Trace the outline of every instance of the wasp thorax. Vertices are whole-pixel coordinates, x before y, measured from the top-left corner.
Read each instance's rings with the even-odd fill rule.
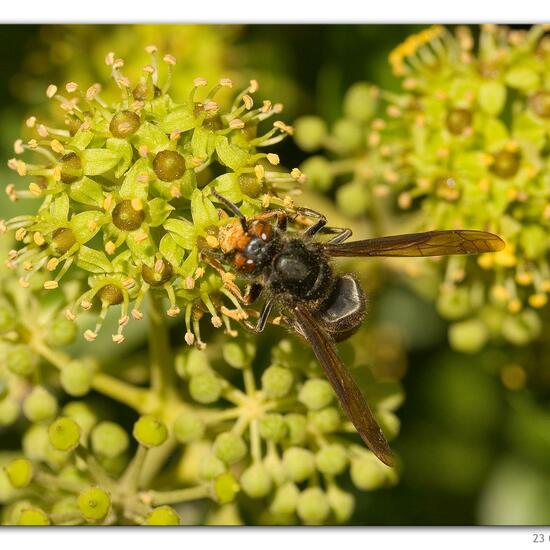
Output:
[[[142,268],[142,274],[143,280],[151,286],[159,286],[164,284],[172,278],[173,274],[173,266],[167,261],[163,259],[156,262],[154,266],[150,267],[144,264]]]
[[[98,296],[102,303],[106,303],[110,305],[115,305],[120,304],[123,300],[124,296],[122,290],[117,286],[113,284],[107,284],[101,288],[98,292]]]
[[[61,181],[64,183],[69,184],[81,178],[83,174],[82,169],[82,164],[81,160],[75,152],[69,152],[62,157],[60,162],[61,168]]]
[[[128,200],[122,200],[114,209],[112,215],[112,219],[115,226],[120,229],[126,231],[133,231],[139,228],[144,220],[145,216],[145,213],[143,209],[137,209],[132,205],[132,201]]]
[[[125,138],[136,132],[141,123],[140,116],[131,111],[126,110],[117,113],[112,117],[109,129],[112,135],[117,138]]]
[[[153,161],[153,168],[158,178],[163,181],[172,181],[181,178],[185,171],[185,161],[182,155],[180,155],[177,151],[167,150],[158,152]]]
[[[257,198],[261,195],[263,191],[263,187],[261,183],[258,179],[255,174],[250,174],[244,173],[239,176],[239,184],[241,189],[244,194],[249,196],[253,198]]]
[[[472,114],[469,110],[462,108],[457,108],[449,111],[447,116],[446,123],[448,129],[452,134],[457,135],[463,134],[465,130],[471,126],[472,122]]]
[[[69,251],[76,242],[76,239],[71,229],[67,228],[57,228],[52,234],[51,250],[57,255],[62,255]]]
[[[539,116],[543,118],[550,118],[550,91],[541,91],[536,93],[529,98],[529,105],[532,111]]]
[[[491,168],[492,168],[493,173],[502,178],[512,178],[518,171],[520,163],[520,156],[518,152],[503,150],[494,155],[494,162]]]

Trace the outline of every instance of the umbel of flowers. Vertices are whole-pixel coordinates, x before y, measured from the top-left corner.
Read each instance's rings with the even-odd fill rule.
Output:
[[[37,213],[0,221],[0,232],[12,232],[18,245],[8,252],[8,267],[18,272],[21,286],[27,287],[37,272],[49,273],[42,287],[53,292],[75,266],[79,276],[88,275],[82,292],[68,306],[64,315],[73,321],[80,311],[99,307],[97,322],[83,333],[89,341],[95,340],[110,307],[119,306],[118,327],[112,339],[119,344],[124,340],[123,330],[131,319],[142,319],[141,303],[148,292],[166,294],[169,316],[183,316],[187,329],[186,342],[201,346],[199,320],[205,312],[215,327],[223,326],[232,335],[230,320],[247,316],[217,273],[212,272],[201,259],[202,249],[219,247],[217,236],[219,227],[232,221],[212,201],[211,189],[240,204],[244,213],[250,216],[271,203],[291,206],[290,198],[278,199],[277,192],[291,189],[304,179],[298,168],[289,173],[277,170],[278,156],[265,150],[280,141],[293,129],[278,119],[263,133],[257,125],[282,111],[282,105],[254,99],[259,84],[255,81],[236,97],[231,107],[225,112],[215,100],[220,89],[233,87],[230,79],[222,79],[209,89],[205,78],[196,78],[185,101],[175,102],[168,93],[176,58],[167,54],[163,59],[166,74],[163,84],[159,83],[156,47],[150,47],[151,63],[143,68],[143,76],[133,84],[122,74],[124,62],[110,53],[105,60],[120,91],[120,101],[111,105],[102,100],[99,84],[83,89],[71,81],[61,90],[52,83],[46,93],[65,113],[65,128],[52,128],[31,115],[25,123],[34,137],[14,143],[16,155],[7,165],[28,182],[26,190],[11,182],[5,190],[12,201],[28,197],[41,199]]]
[[[481,348],[492,335],[521,346],[537,338],[541,332],[540,310],[547,305],[550,282],[547,233],[550,226],[550,176],[548,172],[550,116],[550,40],[543,25],[520,31],[484,24],[476,41],[467,27],[457,27],[454,32],[437,25],[410,37],[390,54],[390,63],[401,84],[400,93],[389,93],[360,83],[348,91],[344,107],[345,115],[330,132],[315,116],[296,121],[297,142],[309,150],[325,146],[336,158],[313,157],[302,168],[317,186],[328,188],[335,184],[340,205],[353,204],[356,216],[366,214],[381,228],[389,219],[393,224],[401,222],[404,231],[438,229],[471,228],[494,231],[507,241],[507,249],[499,255],[481,255],[477,260],[456,257],[444,262],[428,262],[403,266],[412,272],[430,272],[442,284],[437,289],[439,311],[453,322],[450,329],[450,342],[456,349],[473,352]]]

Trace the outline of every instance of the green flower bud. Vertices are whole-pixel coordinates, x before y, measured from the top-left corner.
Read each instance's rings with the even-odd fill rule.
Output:
[[[165,150],[157,153],[153,161],[153,169],[155,173],[160,180],[169,182],[180,178],[184,175],[185,169],[185,160],[177,151]]]
[[[456,350],[465,353],[477,353],[486,343],[489,337],[488,331],[484,323],[478,319],[471,319],[465,321],[454,323],[449,328],[449,339],[451,347]]]
[[[159,286],[163,285],[168,282],[172,278],[174,273],[172,265],[168,261],[163,259],[160,264],[162,266],[161,269],[157,270],[157,263],[154,267],[150,267],[144,264],[142,268],[142,276],[145,282],[152,286]]]
[[[46,389],[40,386],[36,386],[23,402],[23,411],[26,417],[32,422],[40,422],[48,420],[54,417],[57,412],[57,401],[53,395],[49,393]]]
[[[78,155],[74,152],[69,152],[62,157],[60,161],[61,171],[61,181],[66,184],[69,184],[75,182],[83,176],[82,162]]]
[[[304,443],[306,436],[307,424],[307,420],[305,416],[299,414],[292,413],[285,415],[285,423],[287,424],[289,435],[289,442],[293,445],[300,445]]]
[[[123,139],[135,133],[141,124],[141,120],[138,114],[131,111],[126,110],[116,113],[112,118],[109,127],[110,132],[114,137]]]
[[[285,397],[290,391],[294,381],[292,371],[286,368],[274,365],[267,368],[262,375],[261,380],[262,384],[262,388],[268,397],[272,398]]]
[[[467,109],[460,108],[456,108],[450,110],[447,115],[446,122],[447,127],[450,132],[455,135],[459,135],[463,134],[466,129],[471,127],[473,117],[472,112]]]
[[[220,459],[213,455],[209,455],[203,459],[200,465],[200,476],[202,479],[211,480],[216,478],[221,475],[225,472],[225,465]]]
[[[518,152],[516,152],[505,150],[503,150],[494,155],[494,161],[490,169],[498,176],[506,179],[514,177],[520,168],[520,156]]]
[[[377,458],[372,454],[368,454],[361,457],[361,458],[352,460],[350,472],[353,484],[359,489],[365,491],[373,490],[382,486],[385,482],[386,478],[386,474],[384,469],[389,469],[379,462]]]
[[[270,492],[272,485],[272,480],[267,470],[263,464],[257,463],[252,465],[243,472],[240,479],[240,483],[243,491],[252,498],[264,498]]]
[[[550,91],[539,91],[532,95],[529,99],[529,106],[532,111],[537,115],[545,119],[550,118]]]
[[[35,507],[30,507],[24,509],[20,512],[18,520],[16,525],[25,526],[45,526],[50,524],[49,518],[45,512],[39,508]]]
[[[16,320],[15,321],[15,316],[12,309],[4,304],[0,304],[0,333],[4,333],[14,329]]]
[[[299,147],[306,152],[310,152],[320,148],[328,133],[328,130],[326,124],[321,118],[313,116],[304,116],[297,119],[294,124],[294,138]]]
[[[539,336],[541,331],[541,322],[536,312],[531,309],[527,309],[516,315],[510,315],[505,318],[502,327],[502,333],[507,340],[514,345],[519,346],[524,346]]]
[[[113,284],[108,284],[100,288],[97,294],[102,303],[105,303],[111,305],[117,305],[123,302],[124,296],[122,290],[117,286]]]
[[[247,447],[243,439],[239,436],[230,432],[218,434],[214,443],[214,451],[216,456],[225,463],[231,465],[241,460],[247,454]]]
[[[343,446],[336,444],[330,444],[320,449],[315,456],[315,460],[317,468],[320,472],[331,475],[339,475],[344,471],[348,464],[348,457],[345,449]]]
[[[179,516],[173,508],[169,506],[165,505],[156,508],[146,516],[145,525],[160,526],[175,526],[180,525],[181,520]]]
[[[346,93],[344,99],[343,108],[344,114],[348,117],[361,122],[366,122],[374,117],[376,112],[378,100],[378,89],[366,83],[360,82],[351,86]]]
[[[333,391],[328,381],[320,379],[310,379],[305,382],[300,391],[298,399],[302,403],[310,410],[318,410],[325,407],[330,404],[333,399],[334,395]]]
[[[302,482],[311,477],[315,469],[315,457],[311,451],[298,447],[293,447],[286,449],[283,455],[283,464],[290,480],[298,483]]]
[[[256,347],[253,342],[249,340],[240,339],[237,341],[230,341],[224,344],[222,351],[224,360],[231,366],[235,368],[241,369],[251,364],[256,352]]]
[[[75,360],[64,366],[61,371],[60,380],[63,389],[71,396],[79,397],[87,394],[91,388],[93,377],[93,371],[91,366],[81,361]]]
[[[346,523],[352,516],[355,506],[355,499],[353,494],[345,492],[332,483],[327,490],[327,496],[330,507],[337,522],[341,524]]]
[[[175,359],[177,374],[183,378],[188,378],[207,372],[211,372],[210,362],[209,364],[208,354],[193,347],[186,347],[177,354]]]
[[[96,413],[88,403],[81,401],[73,401],[66,404],[62,409],[63,415],[72,419],[78,424],[84,434],[89,433],[92,428],[98,423],[98,417]]]
[[[22,488],[27,487],[31,481],[33,473],[32,463],[27,458],[18,458],[13,460],[4,468],[8,478],[12,486],[19,489]]]
[[[25,456],[30,460],[34,462],[43,461],[47,461],[47,451],[50,446],[48,428],[43,425],[32,425],[24,434],[22,438],[22,449]]]
[[[260,434],[262,438],[276,442],[282,441],[286,436],[288,432],[288,428],[283,416],[279,414],[267,414],[260,420],[259,427]]]
[[[104,421],[97,424],[91,433],[91,442],[93,451],[97,454],[105,457],[112,458],[119,456],[127,450],[129,446],[129,438],[127,433],[122,427],[115,423],[107,421]]]
[[[20,376],[28,376],[32,375],[38,362],[36,356],[30,348],[24,345],[18,345],[10,348],[9,349],[6,356],[6,364],[9,370],[13,373]]]
[[[301,171],[308,177],[308,182],[312,187],[321,191],[326,191],[331,188],[334,178],[330,161],[321,156],[312,156],[305,161],[301,166]]]
[[[140,417],[134,425],[133,431],[133,435],[140,444],[146,447],[155,447],[163,444],[166,440],[168,436],[168,431],[166,425],[152,415],[146,415]]]
[[[145,213],[143,208],[139,209],[134,208],[131,200],[123,200],[117,204],[113,210],[112,217],[113,224],[119,229],[125,231],[133,231],[139,229],[145,218]]]
[[[361,126],[357,121],[352,119],[343,118],[336,121],[333,127],[333,134],[336,141],[341,149],[347,151],[352,151],[357,149],[361,146],[363,139],[363,134]]]
[[[342,419],[340,413],[336,407],[327,407],[318,411],[310,411],[308,414],[308,418],[322,433],[332,433],[336,431],[341,427]]]
[[[17,419],[19,415],[20,411],[20,407],[18,402],[10,397],[5,397],[0,400],[0,425],[7,426],[13,424]]]
[[[219,378],[212,372],[205,372],[191,377],[189,384],[189,391],[192,398],[196,401],[203,404],[208,404],[216,402],[220,397],[222,390],[222,384]]]
[[[55,256],[61,256],[69,251],[76,243],[76,238],[72,230],[68,228],[57,228],[52,234],[51,249]]]
[[[437,303],[437,310],[444,318],[453,320],[462,318],[469,313],[471,309],[468,289],[464,287],[452,287],[449,291],[440,292]]]
[[[57,317],[48,325],[47,342],[51,347],[60,347],[68,345],[74,342],[77,334],[77,324],[74,322],[69,320],[64,317]]]
[[[337,190],[336,197],[337,203],[340,209],[352,217],[359,217],[365,214],[370,206],[371,202],[369,193],[366,193],[364,185],[359,181],[351,181],[343,185]]]
[[[205,432],[205,424],[199,417],[192,412],[187,411],[180,414],[174,423],[173,429],[176,439],[181,443],[185,444],[202,438]]]
[[[297,513],[304,523],[311,525],[318,525],[323,523],[328,517],[330,513],[330,506],[327,498],[324,492],[317,487],[308,488],[299,495],[297,505]]]
[[[81,430],[77,423],[72,419],[65,417],[61,417],[54,421],[50,426],[48,432],[50,442],[54,449],[61,451],[71,451],[79,445]]]
[[[77,500],[78,509],[82,515],[87,521],[94,522],[101,522],[108,514],[111,507],[111,500],[109,494],[103,489],[99,487],[91,487],[79,493]]]
[[[270,510],[272,514],[283,516],[291,515],[295,512],[298,500],[300,494],[298,489],[294,483],[288,482],[277,489],[270,507]]]
[[[79,514],[76,496],[68,496],[56,501],[51,508],[51,516],[56,525],[77,525],[82,521],[79,519],[73,519],[60,521],[56,521],[54,516],[74,516]]]
[[[214,484],[214,492],[216,499],[219,504],[226,504],[234,501],[235,498],[240,489],[239,484],[231,473],[223,473],[216,477]]]

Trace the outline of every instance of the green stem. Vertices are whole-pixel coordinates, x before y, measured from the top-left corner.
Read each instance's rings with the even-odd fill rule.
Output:
[[[158,505],[178,503],[207,498],[210,496],[210,487],[207,485],[201,485],[196,487],[181,489],[171,491],[161,492],[153,491],[149,493],[152,504],[156,506]]]
[[[139,480],[139,486],[144,488],[149,487],[152,482],[158,473],[163,467],[170,456],[174,451],[176,447],[176,441],[172,435],[166,442],[161,445],[161,446],[149,449],[142,468]]]
[[[119,485],[124,488],[127,492],[135,492],[139,487],[139,483],[140,477],[147,454],[148,449],[140,444],[132,461],[119,481]]]
[[[109,477],[98,463],[93,455],[84,447],[78,446],[75,451],[76,455],[83,461],[84,461],[90,473],[97,483],[105,488],[110,488],[113,484],[113,480]]]

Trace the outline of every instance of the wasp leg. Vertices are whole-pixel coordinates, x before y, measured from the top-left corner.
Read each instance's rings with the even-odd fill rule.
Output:
[[[259,317],[255,325],[248,321],[244,321],[245,326],[249,329],[257,333],[263,332],[268,320],[273,307],[273,300],[270,299],[265,302]]]
[[[265,220],[270,219],[277,216],[277,226],[279,230],[286,231],[287,229],[288,215],[286,211],[279,209],[275,210],[271,210],[254,216],[254,219],[259,220]]]
[[[298,207],[296,210],[296,215],[292,221],[294,221],[297,217],[301,215],[317,219],[317,221],[308,227],[302,234],[306,237],[311,237],[318,233],[322,228],[326,225],[327,221],[326,217],[322,214],[318,212],[311,209],[302,207]]]
[[[335,236],[328,240],[327,243],[334,244],[339,244],[343,242],[349,238],[352,234],[352,230],[348,228],[339,228],[331,227],[329,228],[325,228],[325,232],[335,233]]]

